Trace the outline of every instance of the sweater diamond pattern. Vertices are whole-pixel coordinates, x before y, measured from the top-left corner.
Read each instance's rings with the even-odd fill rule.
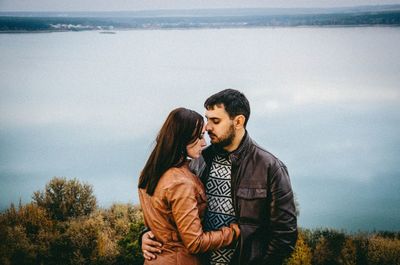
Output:
[[[212,162],[208,179],[206,185],[206,192],[208,204],[207,205],[207,211],[205,217],[204,229],[207,231],[216,230],[224,226],[227,226],[235,220],[235,214],[231,194],[231,162],[228,158],[216,155]],[[223,248],[210,253],[210,264],[217,265],[223,265],[228,264],[233,254],[234,249]]]

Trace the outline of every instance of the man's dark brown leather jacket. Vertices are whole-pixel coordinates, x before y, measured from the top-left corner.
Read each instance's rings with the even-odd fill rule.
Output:
[[[237,245],[231,264],[239,265],[258,264],[278,265],[293,251],[297,238],[297,220],[293,194],[287,168],[278,158],[260,147],[250,138],[247,132],[237,150],[229,154],[232,161],[231,184],[233,202],[237,219],[241,230],[241,238]],[[192,161],[191,168],[202,180],[205,185],[213,158],[216,152],[215,147],[211,145],[203,151],[203,158]]]

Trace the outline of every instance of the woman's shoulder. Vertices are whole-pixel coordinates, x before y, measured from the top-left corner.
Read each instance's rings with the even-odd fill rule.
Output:
[[[188,167],[184,166],[180,167],[172,167],[165,172],[161,178],[159,182],[159,185],[163,186],[165,188],[172,188],[178,185],[180,186],[183,185],[194,185],[194,177],[195,177]]]

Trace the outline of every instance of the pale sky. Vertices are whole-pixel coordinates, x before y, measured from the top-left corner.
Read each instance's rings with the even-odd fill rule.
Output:
[[[370,5],[400,4],[400,0],[333,0],[267,0],[233,0],[229,1],[223,0],[143,0],[140,1],[136,0],[61,0],[0,0],[0,11],[131,11],[140,10],[163,9],[187,9],[210,8],[255,8],[259,7],[270,8],[287,8],[300,7],[304,8],[315,7],[338,7],[347,6]]]

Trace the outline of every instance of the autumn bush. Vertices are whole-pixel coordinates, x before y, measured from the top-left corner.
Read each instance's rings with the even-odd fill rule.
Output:
[[[368,265],[400,265],[400,240],[398,239],[387,238],[377,235],[375,235],[370,238],[368,246],[368,261],[369,261]]]
[[[307,244],[305,241],[305,236],[302,230],[299,231],[298,239],[296,243],[295,249],[290,258],[286,261],[286,265],[311,265],[312,263],[312,254],[311,249]]]
[[[142,213],[139,207],[129,204],[114,204],[108,208],[98,208],[96,202],[91,185],[82,183],[75,179],[71,180],[55,177],[47,184],[44,190],[35,192],[31,203],[16,207],[12,205],[6,210],[0,214],[0,264],[8,265],[17,264],[52,264],[56,265],[94,264],[98,265],[107,264],[139,264],[143,262],[138,243],[139,232],[143,227]]]
[[[43,191],[38,191],[34,193],[32,202],[24,205],[20,204],[16,207],[12,205],[0,214],[0,265],[21,265],[25,264],[46,265],[126,265],[136,265],[143,264],[143,258],[140,252],[139,241],[140,233],[144,227],[142,213],[140,207],[130,204],[114,204],[107,208],[98,208],[91,185],[82,183],[75,179],[71,180],[64,178],[53,178],[46,186]],[[299,229],[299,236],[293,254],[285,261],[285,265],[400,265],[400,233],[387,231],[380,232],[351,234],[333,229]]]
[[[77,179],[67,180],[65,177],[61,178],[55,177],[46,186],[44,191],[36,191],[33,196],[34,203],[46,210],[52,219],[63,221],[69,218],[76,218],[82,216],[86,216],[92,213],[97,207],[97,202],[95,197],[93,194],[93,189],[91,185],[84,183],[80,183]]]

